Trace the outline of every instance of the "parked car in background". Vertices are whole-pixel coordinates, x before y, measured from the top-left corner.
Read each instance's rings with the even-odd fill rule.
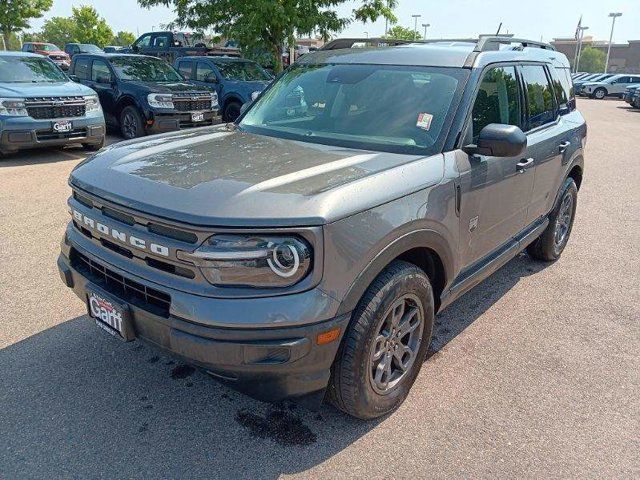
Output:
[[[631,99],[631,100],[630,104],[634,107],[636,108],[640,108],[640,88],[636,88]]]
[[[613,96],[622,97],[626,88],[631,84],[640,83],[640,75],[617,74],[600,81],[592,81],[585,83],[582,87],[581,95],[592,97],[590,98],[602,99],[608,96]]]
[[[636,83],[638,84],[632,84],[626,88],[623,94],[623,100],[627,103],[631,104],[635,92],[639,87],[640,89],[640,83]]]
[[[574,84],[575,94],[577,95],[581,95],[583,85],[589,82],[595,82],[604,80],[613,76],[613,74],[594,74],[596,75],[591,75],[580,80],[574,80]]]
[[[573,73],[571,76],[572,79],[575,80],[582,78],[590,74],[586,72],[575,72],[577,73]]]
[[[98,93],[108,125],[119,128],[123,136],[128,139],[139,137],[149,133],[155,133],[213,124],[218,112],[218,101],[216,92],[212,88],[199,86],[185,80],[173,67],[163,60],[155,57],[125,54],[79,54],[74,57],[70,70],[72,79],[90,87]]]
[[[72,59],[74,55],[81,53],[102,53],[104,51],[97,46],[93,44],[69,43],[67,43],[64,48],[64,50]]]
[[[239,115],[242,105],[255,99],[259,94],[273,79],[272,75],[267,72],[256,62],[242,58],[224,57],[189,56],[177,59],[174,65],[179,72],[186,78],[199,85],[212,87],[216,90],[223,122],[234,122]]]
[[[240,51],[236,48],[210,48],[203,42],[198,40],[194,40],[191,35],[183,32],[160,31],[158,32],[149,32],[142,35],[126,50],[129,53],[133,53],[160,57],[173,64],[177,58],[185,56],[202,55],[223,55],[240,57]]]
[[[106,53],[116,53],[120,52],[124,53],[125,47],[119,46],[105,46],[103,50],[105,54]]]
[[[105,135],[105,122],[98,98],[95,92],[85,86],[72,82],[52,61],[37,54],[22,52],[0,52],[0,153],[5,154],[28,148],[80,144],[88,150],[97,150],[103,146]]]
[[[48,57],[63,70],[68,70],[70,63],[70,56],[52,43],[34,42],[24,42],[21,51],[43,55]]]

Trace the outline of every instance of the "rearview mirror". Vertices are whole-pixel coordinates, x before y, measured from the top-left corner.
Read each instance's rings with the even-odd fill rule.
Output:
[[[520,155],[525,149],[527,145],[527,138],[523,131],[517,126],[502,124],[489,124],[482,129],[480,133],[476,144],[465,145],[461,150],[470,155],[482,155],[500,157],[514,157]]]

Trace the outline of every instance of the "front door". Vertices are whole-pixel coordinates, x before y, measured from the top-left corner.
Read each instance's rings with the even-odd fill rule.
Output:
[[[91,76],[89,86],[95,90],[98,94],[101,105],[107,122],[114,125],[118,123],[115,117],[115,88],[114,76],[106,62],[100,59],[94,59],[92,63],[91,72]]]
[[[526,150],[521,156],[504,158],[476,155],[464,156],[460,179],[460,255],[463,267],[467,267],[482,259],[507,242],[524,228],[533,185],[533,169]],[[522,126],[523,110],[523,99],[515,67],[510,64],[491,68],[485,71],[474,103],[470,126],[474,143],[483,127],[492,123]]]

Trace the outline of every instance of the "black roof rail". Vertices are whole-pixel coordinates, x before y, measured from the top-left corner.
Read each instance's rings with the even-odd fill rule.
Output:
[[[482,52],[492,50],[498,50],[500,45],[513,44],[519,44],[523,47],[533,47],[555,51],[555,48],[551,45],[544,42],[510,37],[508,36],[481,36],[478,41],[474,50],[476,52]]]

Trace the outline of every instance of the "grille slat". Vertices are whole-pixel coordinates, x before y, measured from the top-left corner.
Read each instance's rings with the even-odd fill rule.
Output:
[[[34,97],[26,99],[25,104],[29,116],[35,119],[47,119],[66,118],[81,117],[85,115],[86,111],[86,103],[83,97],[79,96],[74,96],[70,97]]]
[[[137,282],[118,274],[99,263],[90,259],[76,250],[72,248],[70,255],[72,267],[81,273],[93,283],[120,298],[138,307],[160,316],[169,317],[171,301],[170,295]]]
[[[173,97],[174,108],[179,111],[200,111],[211,110],[211,96],[207,94],[196,94],[187,96],[175,95]]]

